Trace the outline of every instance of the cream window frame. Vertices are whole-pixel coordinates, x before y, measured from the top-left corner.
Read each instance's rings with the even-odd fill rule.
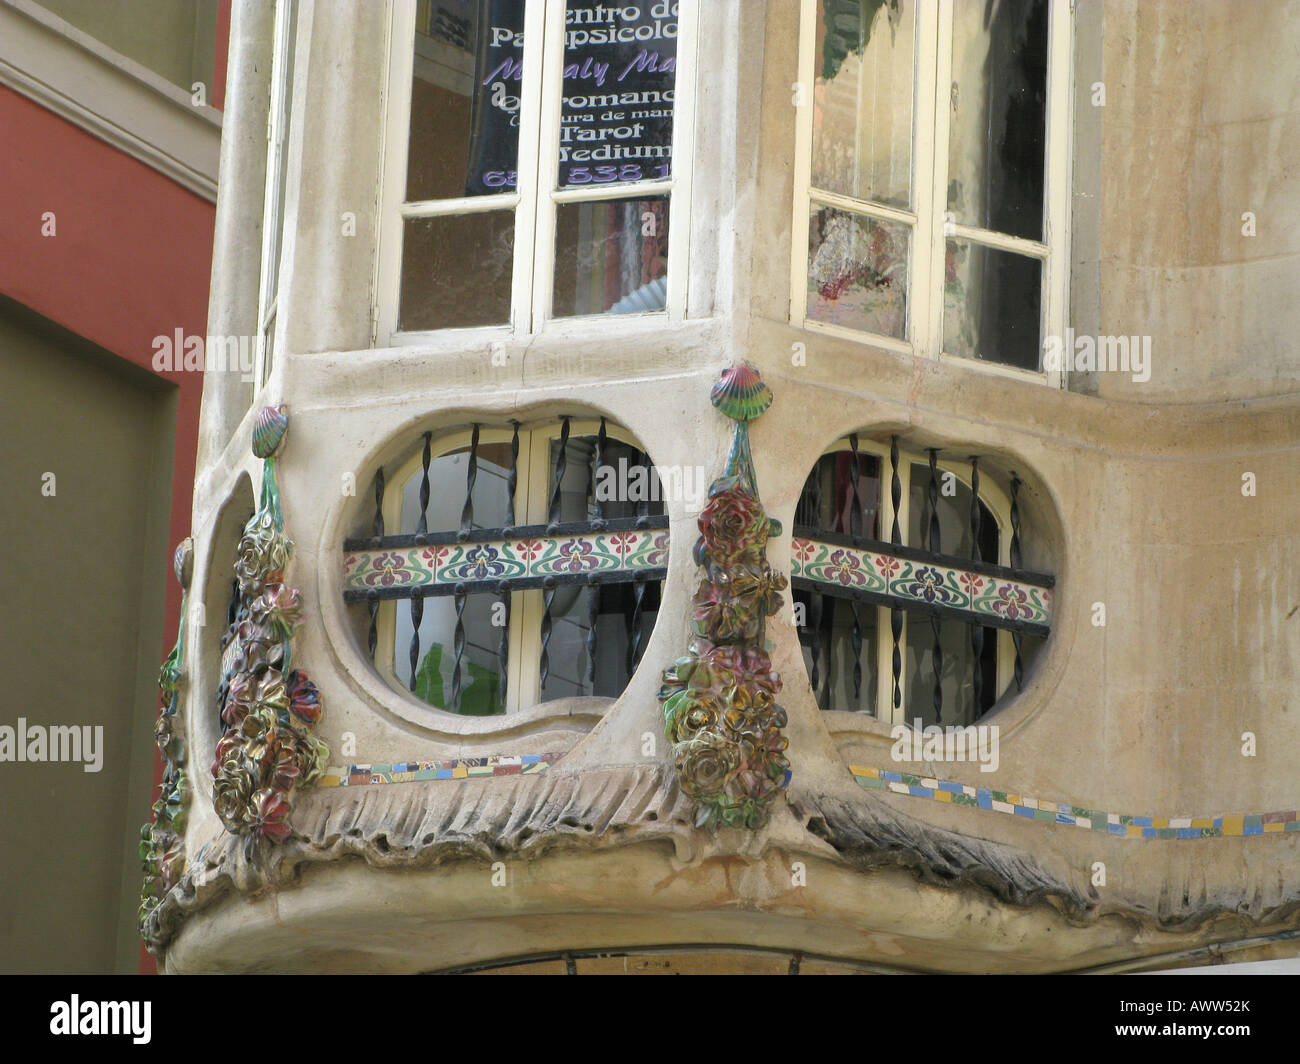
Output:
[[[606,327],[617,322],[661,318],[662,311],[557,317],[552,314],[556,208],[564,204],[667,195],[669,235],[666,312],[671,323],[685,319],[690,245],[690,216],[699,0],[672,0],[679,5],[672,147],[672,175],[664,180],[589,185],[561,190],[556,188],[563,90],[565,0],[528,0],[525,11],[523,73],[520,85],[520,135],[516,192],[411,203],[405,200],[416,9],[416,0],[388,0],[390,23],[387,90],[385,95],[381,222],[372,307],[372,342],[373,346],[425,345],[444,335],[460,342],[507,342],[527,339],[543,330],[550,321],[602,321]],[[410,218],[456,215],[497,210],[514,210],[514,251],[509,322],[500,325],[405,331],[399,329],[404,221]]]
[[[816,60],[817,0],[801,0],[798,82],[803,96],[797,107],[790,295],[791,325],[815,333],[1062,388],[1066,385],[1065,369],[1032,371],[987,360],[951,355],[943,350],[943,298],[947,239],[955,236],[992,249],[1014,252],[1043,262],[1040,314],[1040,355],[1046,338],[1064,336],[1068,304],[1070,152],[1073,69],[1073,0],[1049,0],[1043,241],[1033,241],[954,222],[945,210],[948,181],[949,93],[952,82],[952,29],[954,5],[965,0],[916,0],[915,47],[913,68],[912,209],[902,209],[812,187],[811,176]],[[807,315],[808,256],[807,247],[808,217],[814,205],[842,209],[855,215],[908,225],[911,231],[907,280],[907,340],[811,320]]]

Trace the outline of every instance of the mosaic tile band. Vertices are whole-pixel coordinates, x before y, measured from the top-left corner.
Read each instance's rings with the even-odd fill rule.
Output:
[[[1051,626],[1052,591],[1047,587],[930,562],[921,562],[891,554],[796,537],[791,540],[791,576],[869,593],[886,595],[904,605],[910,602],[932,604],[999,621]]]
[[[1246,837],[1300,831],[1300,818],[1295,810],[1255,814],[1226,814],[1215,816],[1173,818],[1109,813],[1024,796],[1020,794],[865,766],[851,765],[850,770],[860,786],[949,804],[962,805],[1045,823],[1076,827],[1125,838],[1158,839],[1194,839],[1216,837]]]
[[[1020,794],[867,766],[851,765],[849,769],[861,787],[1014,816],[1040,823],[1075,827],[1130,839],[1194,839],[1220,837],[1249,837],[1300,832],[1300,813],[1293,810],[1254,814],[1229,814],[1199,817],[1159,817],[1110,813],[1025,796]],[[564,756],[561,752],[537,754],[351,765],[328,768],[318,787],[333,788],[540,774]]]
[[[624,573],[661,568],[667,564],[669,532],[662,529],[591,532],[551,537],[507,538],[462,544],[347,551],[345,555],[344,595],[363,595],[371,589],[448,587],[475,581],[535,579],[567,575]]]
[[[485,757],[442,760],[363,764],[328,768],[318,786],[323,788],[390,784],[434,780],[461,779],[538,774],[564,755],[557,753],[508,756],[493,755]]]

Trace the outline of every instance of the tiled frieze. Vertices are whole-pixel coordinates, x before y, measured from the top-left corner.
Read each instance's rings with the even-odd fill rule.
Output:
[[[883,596],[900,606],[919,605],[934,606],[967,614],[972,623],[979,622],[995,628],[1013,625],[1051,627],[1052,589],[1046,585],[961,567],[955,559],[945,559],[951,564],[917,560],[887,551],[831,543],[795,536],[791,544],[791,576],[854,592]]]
[[[850,765],[850,771],[861,786],[945,804],[960,805],[1044,823],[1075,827],[1125,838],[1156,839],[1190,839],[1233,836],[1244,837],[1300,831],[1300,818],[1295,809],[1255,814],[1227,814],[1185,817],[1134,815],[1093,810],[1071,804],[1040,799],[1016,793],[866,766]]]
[[[373,590],[388,592],[419,589],[428,593],[453,590],[459,584],[508,580],[513,582],[571,576],[629,577],[638,573],[649,575],[667,565],[669,533],[666,529],[627,529],[555,535],[531,535],[526,528],[520,536],[477,542],[394,547],[344,551],[344,598],[350,601],[366,597]]]

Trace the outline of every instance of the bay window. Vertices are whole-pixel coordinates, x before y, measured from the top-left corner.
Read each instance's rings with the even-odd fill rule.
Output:
[[[1042,341],[1064,333],[1067,249],[1070,10],[1068,0],[802,0],[798,128],[791,307],[795,326],[927,357],[972,359],[1007,372],[1031,374],[1059,386],[1060,374],[1042,371]]]

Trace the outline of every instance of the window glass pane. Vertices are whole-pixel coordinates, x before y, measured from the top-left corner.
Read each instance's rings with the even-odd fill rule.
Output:
[[[503,324],[509,323],[514,247],[514,215],[511,211],[410,219],[404,221],[399,329],[407,331]]]
[[[494,594],[471,594],[466,597],[462,619],[465,641],[461,664],[461,695],[459,712],[464,715],[490,715],[504,712],[504,702],[501,696],[497,653],[502,629],[493,624],[493,608],[500,598]],[[435,707],[451,710],[455,703],[452,697],[455,668],[455,639],[456,607],[453,595],[425,598],[420,628],[419,659],[416,672],[415,696]],[[410,677],[409,652],[413,630],[410,601],[395,602],[394,671],[399,681],[409,689]]]
[[[796,510],[794,525],[879,539],[880,463],[878,456],[858,451],[858,507],[853,504],[853,475],[851,451],[839,451],[821,458],[806,482]]]
[[[574,584],[558,586],[552,601],[552,631],[548,649],[548,677],[541,690],[544,700],[582,696],[618,697],[626,687],[633,671],[630,658],[636,590],[635,584],[606,584],[600,588],[596,630],[596,669],[594,685],[587,684],[589,620],[589,590]],[[638,627],[642,634],[642,650],[656,621],[660,598],[659,582],[645,583]]]
[[[666,493],[677,488],[660,483],[657,471],[647,455],[632,445],[607,437],[602,453],[602,468],[609,469],[596,480],[595,457],[598,437],[590,435],[570,437],[565,446],[565,464],[559,500],[559,521],[563,523],[594,520],[598,484],[603,520],[612,520],[665,514]],[[552,439],[550,449],[550,469],[547,488],[548,504],[555,487],[555,474],[560,445],[558,439]]]
[[[814,204],[810,213],[808,302],[807,315],[810,319],[902,339],[906,337],[906,290],[910,235],[908,226],[858,215]]]
[[[972,665],[974,658],[970,627],[961,621],[943,620],[940,627],[942,654],[942,720],[937,719],[934,710],[933,628],[931,617],[908,611],[906,615],[906,675],[905,722],[910,726],[919,717],[924,726],[972,723],[976,719],[973,708],[974,687]],[[996,631],[986,628],[981,664],[983,671],[982,701],[992,704],[996,671]]]
[[[954,478],[947,477],[944,470],[938,469],[937,476],[939,495],[937,508],[940,526],[939,553],[965,558],[971,557],[971,528],[970,524],[971,492],[968,485]],[[911,471],[908,538],[904,541],[910,546],[930,551],[930,521],[929,488],[930,472],[928,464],[913,463]],[[982,562],[998,563],[998,529],[995,519],[985,504],[981,500],[980,542]],[[945,495],[945,482],[950,485],[947,489],[951,494]]]
[[[552,602],[552,628],[547,681],[541,692],[546,700],[587,695],[618,697],[631,677],[634,636],[639,632],[642,650],[656,620],[660,594],[659,582],[646,584],[636,625],[636,585],[610,583],[600,588],[596,632],[596,669],[594,686],[587,682],[590,597],[587,588],[560,584]],[[663,491],[647,455],[631,445],[608,437],[602,451],[602,464],[615,472],[601,493],[602,516],[607,520],[665,513]],[[565,468],[560,482],[559,522],[581,522],[595,518],[595,455],[598,439],[595,435],[571,436],[565,446]],[[552,439],[549,451],[548,501],[554,491],[559,439]]]
[[[814,648],[818,654],[818,686],[815,692],[820,708],[875,714],[877,693],[877,649],[878,608],[865,602],[857,604],[860,653],[855,655],[853,605],[849,600],[823,595],[820,619],[813,618],[812,593],[801,590],[794,593],[795,601],[804,603],[804,616],[809,619],[799,632],[805,666],[811,682]],[[855,664],[861,669],[856,697],[854,681]]]
[[[602,183],[665,179],[670,173],[677,44],[677,0],[626,0],[612,4],[605,0],[568,0],[566,15],[558,184],[562,188]]]
[[[471,594],[466,600],[463,615],[465,647],[462,663],[460,712],[471,716],[505,712],[497,667],[501,628],[493,623],[492,608],[500,597],[494,594]],[[453,596],[426,598],[422,609],[415,696],[436,707],[451,710],[455,657],[455,602]],[[429,500],[426,525],[429,532],[457,531],[465,499],[469,450],[468,445],[433,457],[429,467]],[[510,453],[509,442],[480,443],[477,453],[477,469],[473,493],[473,528],[494,528],[504,526]],[[408,600],[385,605],[394,612],[393,670],[398,680],[409,688],[412,614]],[[420,498],[422,472],[419,466],[402,487],[400,531],[409,535],[416,531],[421,513]]]
[[[650,199],[624,199],[558,206],[556,214],[556,259],[552,310],[555,317],[664,310],[666,303],[666,284],[668,241],[668,198],[663,196]]]
[[[470,447],[466,446],[432,458],[429,468],[430,493],[427,514],[427,532],[458,531],[465,500]],[[509,442],[491,443],[480,442],[477,452],[477,465],[473,493],[472,528],[503,528],[507,511],[507,482],[510,460]],[[403,487],[400,532],[414,535],[421,515],[419,493],[423,472],[418,468]]]
[[[950,101],[948,206],[959,222],[1033,240],[1042,240],[1045,144],[1048,22],[1048,0],[999,0],[998,4],[953,3],[953,78]]]
[[[944,351],[949,354],[988,360],[1033,371],[1040,370],[1040,314],[1042,267],[1040,260],[959,240],[948,240],[946,247],[946,273],[944,323]]]
[[[519,112],[523,56],[524,0],[439,0],[418,5],[413,65],[406,196],[408,203],[514,191],[518,152]]]
[[[824,0],[818,6],[811,184],[817,188],[904,208],[910,207],[915,18],[913,0],[894,3]]]

